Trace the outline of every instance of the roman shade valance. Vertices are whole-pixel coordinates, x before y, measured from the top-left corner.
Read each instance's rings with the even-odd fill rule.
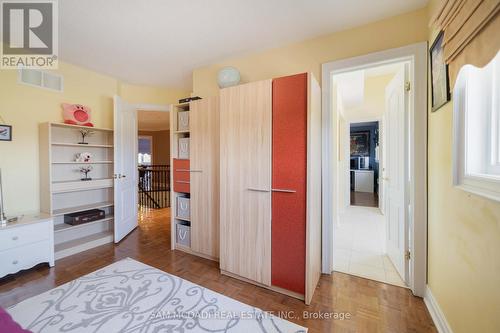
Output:
[[[500,5],[500,0],[443,0],[441,6],[432,20],[431,24],[444,31],[444,38],[443,43],[445,62],[449,65],[450,85],[453,87],[459,71],[465,64],[471,64],[477,67],[482,67],[489,63],[497,53],[500,47],[500,21],[499,17]]]

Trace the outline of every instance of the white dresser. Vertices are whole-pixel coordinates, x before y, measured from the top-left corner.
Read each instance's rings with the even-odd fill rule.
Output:
[[[354,173],[354,191],[359,192],[366,192],[373,193],[374,191],[374,170],[351,169]]]
[[[53,238],[54,232],[53,221],[49,214],[40,214],[38,215],[28,215],[21,217],[18,221],[9,223],[5,226],[0,226],[0,278],[10,274],[15,273],[21,270],[28,269],[38,264],[47,262],[51,267],[54,266],[54,243]]]

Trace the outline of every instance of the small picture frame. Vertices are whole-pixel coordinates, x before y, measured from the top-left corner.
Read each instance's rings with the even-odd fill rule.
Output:
[[[12,126],[8,125],[0,125],[0,141],[12,141]]]
[[[451,98],[449,83],[449,78],[448,65],[445,63],[444,58],[443,43],[444,33],[442,30],[436,38],[429,51],[430,55],[431,86],[432,112],[436,111],[452,99]]]

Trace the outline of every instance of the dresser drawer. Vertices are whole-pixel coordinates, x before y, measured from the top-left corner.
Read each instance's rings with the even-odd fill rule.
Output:
[[[50,239],[51,235],[53,231],[51,227],[52,225],[51,221],[47,221],[45,222],[35,223],[7,229],[0,232],[0,251],[8,250],[16,247],[28,244]]]
[[[52,244],[49,240],[34,243],[0,252],[0,277],[17,272],[24,269],[28,269],[40,263],[46,262],[50,263],[52,259],[51,260]]]

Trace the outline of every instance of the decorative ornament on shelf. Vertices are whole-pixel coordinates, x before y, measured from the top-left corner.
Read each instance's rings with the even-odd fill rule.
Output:
[[[64,123],[74,125],[92,127],[94,126],[91,120],[91,109],[88,107],[83,105],[77,104],[62,103]]]
[[[93,170],[93,168],[90,164],[89,166],[83,166],[78,169],[78,170],[82,175],[81,181],[89,181],[93,179],[89,177],[88,178],[88,173]]]
[[[82,152],[84,153],[80,153],[76,154],[75,161],[76,162],[83,163],[87,163],[91,162],[92,156],[92,154],[88,152]]]
[[[218,84],[220,88],[224,88],[234,86],[240,83],[240,79],[241,79],[239,71],[236,68],[232,67],[224,67],[218,72],[217,79]]]
[[[82,137],[82,141],[77,143],[80,144],[86,145],[89,143],[85,142],[85,138],[89,136],[92,136],[95,132],[91,130],[87,129],[80,129],[79,131]]]

